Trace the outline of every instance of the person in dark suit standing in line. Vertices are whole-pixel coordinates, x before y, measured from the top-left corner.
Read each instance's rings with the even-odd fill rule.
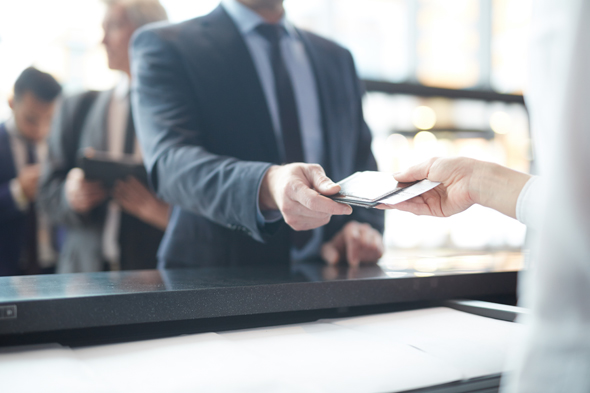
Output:
[[[169,206],[154,195],[144,184],[132,177],[124,181],[119,181],[111,191],[98,182],[86,180],[83,171],[77,167],[80,149],[91,148],[117,155],[124,153],[141,159],[141,152],[137,145],[129,100],[129,41],[134,31],[142,25],[167,19],[166,12],[157,0],[107,0],[107,12],[103,24],[105,45],[110,69],[122,71],[120,83],[112,90],[99,92],[91,91],[65,98],[62,103],[54,121],[49,147],[49,162],[41,180],[40,202],[49,213],[54,222],[64,225],[68,231],[58,265],[58,273],[100,271],[106,269],[123,270],[156,268],[156,252],[168,221]]]
[[[0,276],[10,276],[20,274],[30,274],[51,273],[54,269],[57,256],[52,243],[52,230],[46,217],[36,204],[38,179],[40,174],[40,164],[47,152],[46,139],[49,131],[56,100],[61,92],[61,85],[50,75],[30,66],[23,71],[17,79],[14,86],[14,95],[9,101],[9,105],[12,110],[12,116],[5,122],[0,124]]]
[[[208,15],[175,25],[152,26],[137,33],[131,45],[134,117],[151,182],[160,197],[174,205],[170,223],[159,251],[161,267],[265,265],[288,266],[290,261],[322,256],[328,263],[346,262],[356,267],[360,262],[375,262],[382,254],[383,213],[375,210],[356,209],[337,203],[323,196],[336,193],[340,188],[329,179],[339,180],[357,171],[377,169],[371,150],[371,134],[363,118],[361,98],[363,93],[351,55],[347,50],[332,42],[294,27],[285,17],[282,0],[223,0],[221,5]]]

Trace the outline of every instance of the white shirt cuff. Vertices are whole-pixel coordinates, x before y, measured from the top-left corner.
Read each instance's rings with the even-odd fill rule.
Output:
[[[540,225],[539,221],[538,206],[537,206],[540,202],[542,190],[542,182],[540,176],[532,176],[527,182],[521,191],[518,198],[516,208],[516,216],[517,220],[533,229],[538,228]]]
[[[29,205],[29,201],[24,192],[17,178],[15,178],[10,181],[9,186],[10,191],[16,206],[21,211],[26,211]]]

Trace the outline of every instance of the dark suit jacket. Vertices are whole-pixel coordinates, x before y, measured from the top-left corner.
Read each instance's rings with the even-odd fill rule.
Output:
[[[271,163],[279,163],[279,155],[270,115],[258,75],[244,40],[221,5],[209,15],[175,25],[157,25],[139,30],[132,43],[133,103],[135,122],[151,181],[160,196],[176,206],[158,254],[166,266],[223,266],[287,264],[289,260],[290,240],[288,227],[283,223],[278,230],[272,225],[259,228],[256,218],[256,205],[259,182]],[[376,164],[370,148],[371,136],[363,117],[361,102],[362,91],[350,53],[334,43],[307,32],[299,31],[314,69],[321,108],[327,158],[325,168],[329,177],[337,181],[359,170],[376,170]],[[375,210],[356,209],[352,216],[333,218],[324,230],[325,240],[330,239],[349,219],[367,222],[381,231],[383,227],[383,213]]]
[[[47,211],[53,222],[64,225],[67,229],[67,236],[61,252],[57,270],[61,273],[100,271],[104,269],[102,246],[102,239],[107,203],[102,204],[86,214],[78,214],[70,208],[65,196],[64,188],[66,176],[71,169],[78,165],[78,153],[81,148],[92,147],[98,150],[106,150],[106,140],[108,111],[112,90],[97,93],[88,92],[63,99],[59,111],[55,116],[49,141],[48,159],[41,177],[39,200],[41,207]],[[163,235],[162,231],[123,212],[121,219],[121,225],[119,242],[121,251],[121,269],[144,269],[155,268],[157,248]],[[80,111],[84,111],[83,102],[88,99],[90,94],[97,95],[91,101],[91,105],[86,115],[80,118]],[[81,119],[81,129],[75,125]]]
[[[17,176],[13,155],[8,134],[3,122],[0,126],[0,276],[11,276],[19,273],[18,265],[20,254],[25,242],[25,235],[26,213],[19,210],[15,203],[9,188],[9,182]]]

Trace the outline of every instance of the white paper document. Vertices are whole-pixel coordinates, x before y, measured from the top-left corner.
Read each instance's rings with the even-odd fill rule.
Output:
[[[76,357],[71,349],[57,344],[6,348],[0,349],[0,392],[21,393],[31,393],[35,392],[52,393],[103,393],[108,391],[90,369]]]
[[[311,393],[351,392],[358,393],[395,392],[421,388],[502,372],[509,350],[519,338],[522,328],[517,324],[478,316],[446,308],[427,309],[343,319],[325,320],[311,323],[217,333],[208,333],[126,343],[71,349],[57,345],[0,351],[1,392],[31,392],[186,393],[200,392]]]
[[[224,333],[220,334],[247,351],[255,354],[273,364],[280,370],[281,379],[285,381],[300,381],[306,383],[302,392],[391,392],[408,390],[460,380],[462,374],[460,370],[420,350],[393,340],[328,323],[311,323],[298,325]]]
[[[523,326],[518,324],[475,315],[442,307],[384,314],[337,320],[330,322],[336,325],[349,328],[376,337],[388,338],[417,348],[447,364],[451,364],[461,370],[463,378],[471,378],[498,373],[505,371],[506,361],[510,351],[522,337]]]
[[[75,349],[76,356],[81,360],[108,384],[108,392],[125,393],[190,393],[197,392],[218,393],[233,392],[262,393],[266,392],[293,393],[297,391],[290,389],[290,382],[278,379],[273,365],[250,353],[243,351],[232,343],[214,332],[176,337]]]

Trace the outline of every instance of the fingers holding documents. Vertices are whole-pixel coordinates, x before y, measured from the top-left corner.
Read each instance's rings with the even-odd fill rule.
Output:
[[[440,217],[447,217],[465,210],[477,202],[474,197],[475,188],[474,181],[474,172],[478,171],[478,165],[479,161],[466,158],[434,158],[411,167],[404,172],[395,175],[396,180],[402,182],[410,182],[425,179],[442,183],[435,188],[407,201],[394,205],[395,209],[406,211],[419,215],[428,215]]]
[[[73,168],[68,173],[65,184],[65,191],[66,199],[72,209],[78,213],[86,213],[104,201],[107,197],[107,193],[101,183],[96,181],[90,181],[86,180],[82,169],[78,168]]]
[[[516,204],[520,193],[524,186],[531,176],[527,174],[515,171],[497,164],[466,158],[435,158],[412,167],[402,173],[395,176],[396,180],[404,182],[426,179],[442,183],[435,188],[413,199],[397,204],[393,208],[406,211],[420,215],[429,215],[441,217],[447,217],[463,211],[476,203],[496,210],[511,217],[516,218]]]
[[[330,265],[335,265],[341,261],[345,261],[352,267],[357,267],[362,263],[371,263],[375,262],[383,255],[384,249],[382,237],[380,233],[369,225],[360,223],[355,221],[351,221],[339,232],[333,237],[331,241],[326,243],[322,246],[321,253],[322,258]]]
[[[261,210],[279,210],[287,224],[297,231],[313,229],[324,225],[329,222],[332,215],[343,215],[352,214],[352,207],[337,203],[323,195],[332,195],[340,191],[340,187],[329,179],[320,165],[295,163],[286,165],[270,167],[263,179],[260,190],[259,201]]]

